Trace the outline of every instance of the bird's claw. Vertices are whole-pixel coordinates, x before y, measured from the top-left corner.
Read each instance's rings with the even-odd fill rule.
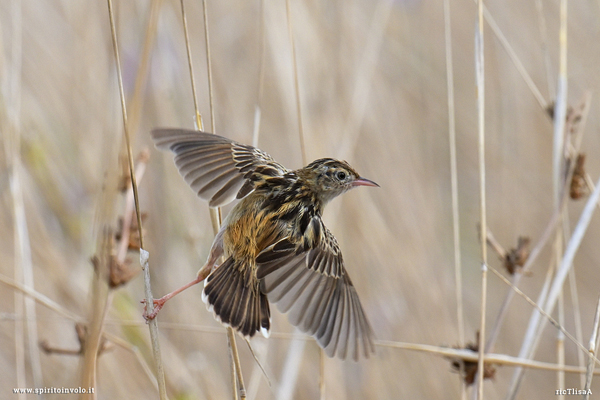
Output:
[[[148,313],[146,301],[145,299],[140,302],[144,304],[144,309],[143,316],[146,321],[146,323],[148,323],[155,318],[160,310],[161,310],[165,303],[165,300],[161,299],[155,299],[153,300],[154,308],[152,312]]]

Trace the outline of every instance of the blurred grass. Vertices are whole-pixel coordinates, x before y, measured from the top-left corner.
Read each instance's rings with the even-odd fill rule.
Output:
[[[378,182],[382,189],[353,191],[330,204],[324,218],[340,242],[349,271],[379,339],[430,344],[457,345],[452,239],[443,11],[442,2],[411,0],[373,3],[365,0],[337,2],[291,1],[307,156],[311,159],[326,156],[345,157],[361,174]],[[32,253],[35,289],[82,317],[88,314],[92,270],[90,262],[100,227],[96,222],[104,185],[113,183],[123,132],[106,4],[57,1],[22,4],[22,32],[15,29],[14,8],[19,2],[0,2],[0,126],[3,149],[7,147],[16,102],[11,87],[17,78],[20,99],[21,181]],[[552,122],[524,82],[503,47],[485,25],[487,206],[488,227],[506,248],[514,246],[519,235],[530,235],[535,243],[552,214]],[[152,150],[149,168],[140,188],[141,208],[150,215],[145,226],[155,297],[190,280],[206,257],[213,236],[207,206],[196,198],[178,175],[169,157]],[[451,3],[457,138],[459,205],[462,241],[466,336],[473,340],[479,323],[480,252],[476,226],[479,219],[474,54],[475,4]],[[260,2],[208,2],[217,133],[250,144],[258,91],[261,39],[259,34]],[[458,398],[460,386],[447,361],[434,356],[379,347],[376,357],[358,364],[326,359],[326,392],[329,398]],[[157,126],[193,127],[194,115],[178,1],[165,1],[160,11],[158,31],[135,138],[134,153],[151,146],[148,131]],[[262,89],[260,147],[292,169],[301,166],[291,59],[284,2],[264,2],[264,85]],[[214,332],[163,328],[160,333],[170,398],[230,398],[228,358],[224,328]],[[547,102],[553,102],[558,66],[559,2],[543,2],[547,39],[540,35],[540,17],[534,3],[486,1],[488,9]],[[568,104],[576,104],[586,90],[599,93],[599,7],[597,2],[569,3]],[[101,398],[148,398],[156,393],[133,355],[119,347],[99,356],[97,389]],[[132,97],[151,2],[138,1],[115,4],[126,95]],[[575,260],[585,341],[590,336],[600,275],[598,271],[600,226],[594,217]],[[14,221],[7,153],[0,151],[0,274],[14,276]],[[14,290],[3,285],[0,294],[0,388],[16,387],[14,320]],[[201,301],[199,286],[173,299],[160,314],[159,322],[185,323],[198,327],[220,328]],[[273,384],[271,389],[261,378],[255,398],[278,398],[290,339],[253,340]],[[201,2],[186,2],[201,112],[209,116]],[[517,355],[532,308],[518,297],[513,302],[494,352]],[[37,306],[39,337],[57,347],[77,348],[74,322]],[[292,398],[317,398],[319,391],[319,350],[312,340],[304,346]],[[74,357],[41,354],[44,386],[78,386],[80,361]],[[107,320],[141,320],[143,284],[139,277],[117,290]],[[593,98],[583,143],[587,158],[586,168],[595,181],[600,170],[598,100]],[[518,398],[545,399],[555,394],[555,373],[528,370]],[[151,366],[146,326],[121,326],[111,322],[104,329],[139,346]],[[536,299],[552,252],[547,247],[521,288]],[[503,398],[513,369],[504,366],[485,387],[486,399]],[[488,287],[488,324],[493,323],[507,286],[491,276]],[[556,329],[546,328],[536,359],[555,362]],[[239,345],[247,386],[256,367],[244,344]],[[293,332],[285,317],[273,310],[274,332]],[[569,296],[565,295],[566,329],[575,332]],[[577,221],[584,203],[569,202],[569,220]],[[577,363],[576,346],[566,342],[566,364]],[[566,387],[579,387],[579,376],[566,374]],[[552,76],[547,76],[543,48],[546,40]],[[31,367],[26,364],[26,379],[31,387]],[[14,45],[22,52],[22,60],[15,59]],[[490,252],[490,264],[501,266]],[[20,78],[13,71],[21,61]],[[116,227],[116,212],[108,222]],[[123,207],[118,197],[113,208]]]

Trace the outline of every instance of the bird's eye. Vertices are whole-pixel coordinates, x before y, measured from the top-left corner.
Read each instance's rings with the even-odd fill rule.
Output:
[[[340,171],[336,173],[336,176],[338,180],[342,181],[346,179],[346,173],[342,171]]]

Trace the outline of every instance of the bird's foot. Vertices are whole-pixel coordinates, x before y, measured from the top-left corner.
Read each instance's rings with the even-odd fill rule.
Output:
[[[143,316],[146,321],[146,323],[148,323],[156,317],[159,312],[163,307],[167,300],[165,297],[158,299],[154,299],[153,302],[154,306],[153,311],[149,313],[147,309],[146,299],[140,301],[144,304],[144,309]]]

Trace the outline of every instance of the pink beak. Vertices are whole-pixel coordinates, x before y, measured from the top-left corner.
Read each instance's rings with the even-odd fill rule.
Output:
[[[373,181],[370,180],[365,178],[359,177],[359,178],[355,180],[352,182],[352,186],[365,186],[376,187],[380,187],[378,184]]]

